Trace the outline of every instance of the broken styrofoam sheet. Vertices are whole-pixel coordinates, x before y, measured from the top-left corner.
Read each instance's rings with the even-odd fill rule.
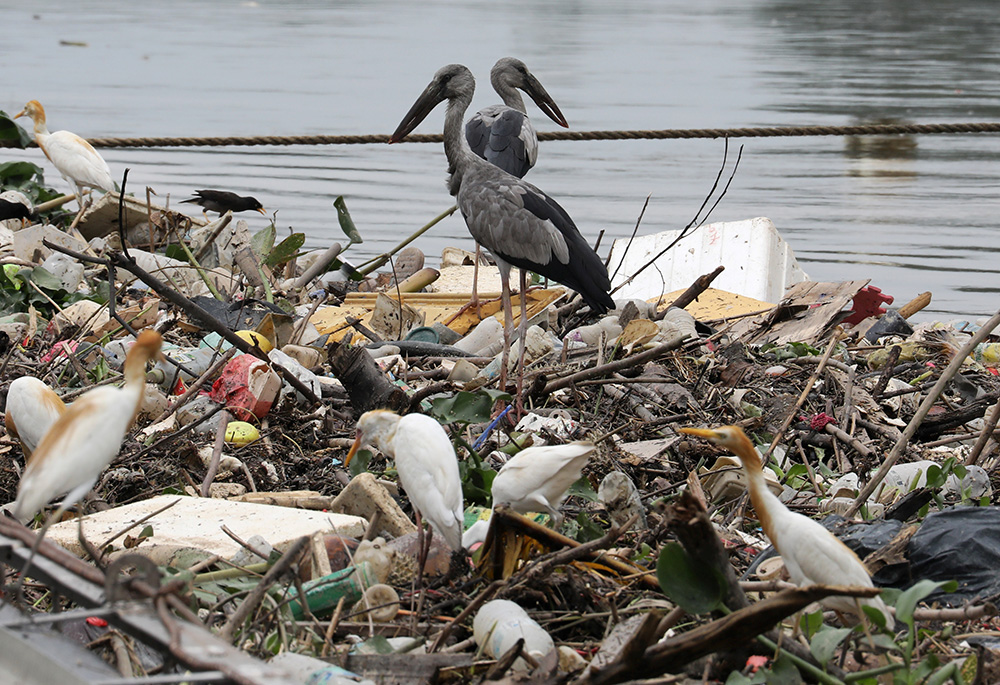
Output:
[[[616,293],[616,297],[648,299],[663,293],[690,286],[696,279],[721,265],[726,268],[713,282],[714,287],[767,302],[779,302],[788,286],[807,279],[792,250],[769,219],[759,218],[709,224],[692,231],[657,260],[655,266],[646,269]],[[636,238],[615,240],[609,263],[609,272],[616,274],[611,285],[618,287],[668,246],[679,235],[680,231],[666,231]]]
[[[226,558],[233,556],[242,547],[222,530],[223,524],[241,539],[246,540],[256,534],[268,540],[275,549],[284,549],[298,538],[318,532],[334,531],[342,535],[361,537],[368,522],[360,517],[218,499],[170,496],[157,497],[89,515],[82,519],[82,530],[88,540],[102,547],[110,541],[117,553],[123,550],[123,536],[111,541],[112,537],[138,521],[174,502],[172,506],[153,516],[126,534],[136,536],[143,527],[151,526],[153,535],[128,551],[143,554],[162,566],[168,564],[178,551],[194,548]],[[52,525],[45,537],[76,554],[83,554],[78,538],[78,524],[76,519]]]

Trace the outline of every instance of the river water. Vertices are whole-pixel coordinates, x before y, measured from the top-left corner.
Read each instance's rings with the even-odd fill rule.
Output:
[[[489,68],[499,56],[516,55],[541,79],[575,130],[648,129],[899,122],[931,123],[1000,120],[1000,13],[986,0],[947,3],[779,0],[575,0],[484,2],[375,0],[332,2],[182,0],[170,2],[48,1],[30,3],[3,1],[0,108],[15,114],[29,98],[45,104],[51,130],[65,128],[89,137],[357,134],[390,133],[438,67],[451,62],[466,63],[480,79],[474,109],[498,101],[488,84]],[[745,140],[740,168],[712,220],[771,217],[813,280],[871,279],[899,305],[928,289],[934,301],[918,318],[977,317],[998,309],[997,218],[1000,214],[1000,136],[982,134],[881,139],[811,138]],[[444,186],[445,160],[439,144],[103,150],[115,176],[128,166],[133,193],[148,185],[175,203],[197,188],[221,188],[255,196],[276,215],[279,232],[304,231],[310,248],[342,238],[331,202],[342,194],[366,242],[351,249],[355,261],[387,249],[453,203]],[[591,242],[602,229],[612,238],[630,234],[647,196],[651,196],[640,233],[682,228],[695,215],[723,163],[723,141],[545,142],[530,180],[562,203]],[[433,264],[445,245],[472,246],[461,217],[452,216],[418,241]],[[49,184],[65,191],[65,183],[38,151],[0,150],[0,161],[27,158],[45,165]],[[540,131],[558,128],[529,103],[529,112]],[[440,132],[443,107],[417,130]],[[253,228],[264,226],[260,215],[245,215]]]

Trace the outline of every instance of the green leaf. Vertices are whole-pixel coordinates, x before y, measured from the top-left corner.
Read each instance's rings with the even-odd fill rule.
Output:
[[[21,127],[5,112],[0,109],[0,140],[9,141],[13,141],[16,147],[23,149],[27,147],[32,141],[30,134]]]
[[[444,425],[456,422],[464,424],[477,423],[484,423],[490,420],[493,407],[498,400],[510,401],[510,394],[490,389],[481,389],[474,392],[461,391],[450,397],[440,397],[432,400],[431,415]]]
[[[258,257],[262,259],[270,253],[274,245],[276,237],[276,230],[273,222],[252,236],[251,241],[251,248]]]
[[[343,196],[338,196],[334,202],[341,228],[350,241],[350,244],[363,243],[363,240],[350,215]]]
[[[770,668],[770,674],[765,681],[768,685],[798,685],[803,682],[802,676],[792,661],[784,655],[780,655]]]
[[[717,608],[721,603],[726,591],[725,581],[714,569],[710,571],[695,565],[685,550],[679,543],[671,542],[662,548],[657,564],[657,577],[664,594],[690,614],[696,615],[709,612]]]
[[[188,262],[187,252],[179,245],[174,243],[166,246],[165,254],[168,258],[175,259],[179,261]]]
[[[37,178],[40,183],[43,178],[43,170],[38,166],[32,163],[24,161],[11,161],[0,164],[0,184],[7,186],[19,187],[31,182]]]
[[[807,638],[810,639],[824,627],[822,610],[809,613],[803,613],[800,619],[800,625]]]
[[[53,291],[61,290],[63,285],[62,281],[41,266],[32,268],[28,277],[33,283],[44,290]]]
[[[492,504],[491,487],[497,472],[487,468],[480,468],[473,465],[469,460],[459,462],[459,468],[464,498],[466,502],[488,506]]]
[[[957,588],[957,582],[952,580],[940,582],[925,579],[917,582],[910,588],[904,591],[899,597],[896,603],[896,618],[912,627],[913,623],[913,612],[919,602],[940,588],[946,592],[954,592]]]
[[[293,233],[272,249],[270,253],[263,262],[268,266],[275,266],[288,261],[296,255],[299,248],[301,248],[305,241],[305,233]]]
[[[571,496],[577,496],[582,497],[588,501],[592,502],[596,502],[598,498],[598,494],[593,487],[588,478],[582,477],[569,486],[567,493]]]
[[[363,449],[357,451],[348,466],[349,474],[353,477],[358,475],[367,471],[373,456],[371,451]]]
[[[581,543],[597,539],[603,536],[605,532],[596,522],[594,518],[585,511],[581,511],[578,515],[574,522],[576,530],[570,531],[570,536]]]
[[[830,661],[836,652],[838,647],[848,635],[852,632],[852,628],[827,628],[822,630],[812,637],[810,644],[810,651],[816,660],[822,665]]]
[[[880,610],[874,607],[866,605],[861,605],[862,612],[879,628],[886,628],[888,617],[883,614]]]

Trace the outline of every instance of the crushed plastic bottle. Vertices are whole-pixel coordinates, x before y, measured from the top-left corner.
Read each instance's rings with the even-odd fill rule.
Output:
[[[524,638],[524,651],[534,659],[540,660],[555,648],[552,637],[516,603],[508,600],[492,600],[482,606],[473,621],[473,630],[475,642],[494,658],[498,658],[509,650],[519,639]],[[512,671],[529,671],[529,664],[519,657],[512,666]]]

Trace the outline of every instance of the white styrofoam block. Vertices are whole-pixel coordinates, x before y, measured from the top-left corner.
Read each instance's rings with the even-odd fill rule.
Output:
[[[787,287],[808,278],[795,259],[793,251],[768,218],[759,218],[708,224],[693,231],[632,281],[615,294],[615,298],[634,298],[647,299],[690,286],[699,276],[712,272],[718,265],[726,267],[713,283],[712,287],[775,304],[781,300]],[[613,244],[609,271],[617,273],[612,286],[620,284],[668,246],[680,232],[666,231],[656,234],[638,237],[628,246],[628,239],[618,239]]]
[[[228,559],[242,548],[221,529],[224,525],[245,541],[256,534],[267,540],[274,548],[283,549],[298,537],[310,535],[318,531],[336,531],[343,535],[358,537],[363,535],[367,522],[360,517],[261,504],[206,498],[162,495],[83,517],[82,528],[88,540],[99,545],[131,524],[177,500],[175,505],[157,514],[128,534],[135,536],[147,525],[153,528],[153,536],[130,551],[142,554],[161,564],[168,563],[173,553],[183,548],[198,548]],[[78,554],[83,553],[78,538],[77,520],[52,525],[45,537]],[[122,548],[122,537],[112,543],[119,552]]]

